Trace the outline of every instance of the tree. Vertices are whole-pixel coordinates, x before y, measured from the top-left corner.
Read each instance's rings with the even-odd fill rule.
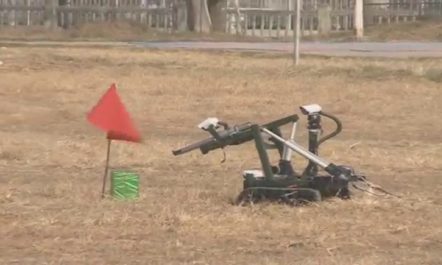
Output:
[[[225,17],[222,8],[224,6],[226,6],[226,0],[186,0],[187,7],[188,21],[187,20],[188,26],[191,31],[207,33],[214,31],[220,31],[224,30],[225,21]]]

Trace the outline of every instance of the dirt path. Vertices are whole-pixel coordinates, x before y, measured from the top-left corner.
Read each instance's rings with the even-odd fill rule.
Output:
[[[300,53],[305,54],[332,56],[378,57],[394,57],[398,58],[415,57],[442,57],[442,43],[434,42],[342,42],[338,43],[324,42],[302,42],[300,48]],[[288,42],[222,42],[200,41],[154,41],[132,42],[73,42],[39,41],[21,42],[13,41],[0,41],[0,46],[59,46],[82,47],[117,47],[126,46],[139,47],[153,49],[188,49],[211,50],[223,50],[268,52],[291,53],[293,49],[293,44]]]
[[[442,57],[442,43],[430,42],[392,42],[388,43],[374,42],[354,42],[338,43],[316,42],[302,42],[300,48],[300,52],[304,54],[309,54],[333,56],[354,56],[361,57],[365,56],[380,57]],[[227,50],[261,51],[274,52],[292,52],[294,44],[286,42],[259,43],[253,42],[248,43],[240,42],[189,42],[143,42],[135,43],[135,45],[148,48],[169,49],[204,49]]]

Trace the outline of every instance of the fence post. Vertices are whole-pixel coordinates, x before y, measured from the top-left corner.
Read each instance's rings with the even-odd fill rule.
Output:
[[[174,8],[176,13],[175,26],[174,26],[177,31],[180,32],[184,32],[188,30],[188,14],[187,5],[185,1],[176,1],[174,5]]]
[[[7,12],[8,16],[7,17],[9,26],[16,26],[16,11],[17,10],[13,9]],[[16,3],[17,4],[15,0],[10,1],[12,2],[6,3],[13,7],[16,7]]]
[[[292,14],[294,9],[293,2],[294,1],[288,0],[287,3],[287,9],[289,12],[289,14],[288,14],[285,27],[286,27],[286,32],[291,30],[292,22]]]
[[[26,25],[29,26],[31,25],[31,11],[29,10],[27,10],[26,15]],[[29,9],[31,6],[31,0],[27,0],[26,3],[26,5]]]
[[[318,18],[318,33],[326,35],[330,33],[331,31],[332,26],[331,11],[331,7],[327,4],[321,4],[319,5],[318,6],[318,12],[317,10]]]
[[[363,26],[364,21],[363,2],[363,0],[355,0],[354,20],[354,27],[357,40],[363,38],[364,32],[364,24]]]
[[[57,13],[58,1],[56,0],[45,0],[44,24],[46,28],[55,29],[57,28]]]
[[[110,0],[110,6],[112,9],[110,13],[110,21],[114,22],[115,21],[116,21],[118,17],[117,10],[117,9],[119,5],[119,1],[117,0]]]

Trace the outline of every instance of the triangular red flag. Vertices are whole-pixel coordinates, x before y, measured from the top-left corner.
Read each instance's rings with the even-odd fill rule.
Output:
[[[141,142],[141,137],[134,125],[128,113],[117,92],[115,84],[112,84],[108,90],[87,115],[89,122],[108,133],[107,134],[107,138],[113,140],[121,140],[133,142]]]

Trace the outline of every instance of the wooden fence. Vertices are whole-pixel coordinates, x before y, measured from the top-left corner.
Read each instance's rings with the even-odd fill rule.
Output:
[[[270,5],[268,0],[239,0],[239,6],[234,5],[235,0],[231,0],[227,6],[226,11],[226,31],[230,33],[251,36],[273,37],[277,38],[291,36],[293,33],[293,0],[273,0]],[[354,0],[302,0],[301,19],[301,31],[302,35],[311,35],[323,32],[344,32],[353,30],[354,12]],[[364,25],[399,23],[413,21],[428,17],[437,17],[442,18],[442,0],[364,0]]]
[[[56,25],[66,28],[76,25],[89,22],[126,21],[134,22],[162,31],[173,32],[178,28],[186,28],[177,25],[186,24],[186,15],[182,16],[184,0],[0,0],[0,26],[13,26]],[[225,27],[225,31],[231,34],[279,38],[293,35],[294,0],[225,0],[226,4],[224,9],[225,19],[222,23]],[[354,0],[302,0],[301,17],[301,35],[311,35],[320,33],[347,32],[353,30],[354,12]],[[406,21],[414,21],[423,17],[442,16],[442,0],[364,0],[364,25],[374,24],[395,23]],[[177,9],[181,9],[179,17]]]
[[[173,7],[171,0],[58,0],[0,0],[0,26],[15,26],[24,25],[28,26],[39,25],[54,24],[66,28],[83,23],[94,22],[121,21],[122,20],[136,22],[160,30],[171,30],[174,24]]]
[[[409,0],[390,0],[388,1],[377,0],[373,1],[367,1],[364,5],[364,21],[366,25],[377,24],[385,24],[415,21],[418,19],[429,17],[442,17],[442,0],[435,1]]]
[[[230,33],[251,36],[276,37],[286,37],[293,34],[293,0],[278,0],[280,4],[275,6],[280,8],[259,7],[257,8],[228,5],[226,9],[226,31]],[[301,33],[304,35],[311,35],[319,33],[322,31],[327,32],[336,32],[349,31],[353,29],[354,0],[328,0],[319,2],[315,0],[302,0],[301,19]],[[285,5],[286,9],[282,9]]]

